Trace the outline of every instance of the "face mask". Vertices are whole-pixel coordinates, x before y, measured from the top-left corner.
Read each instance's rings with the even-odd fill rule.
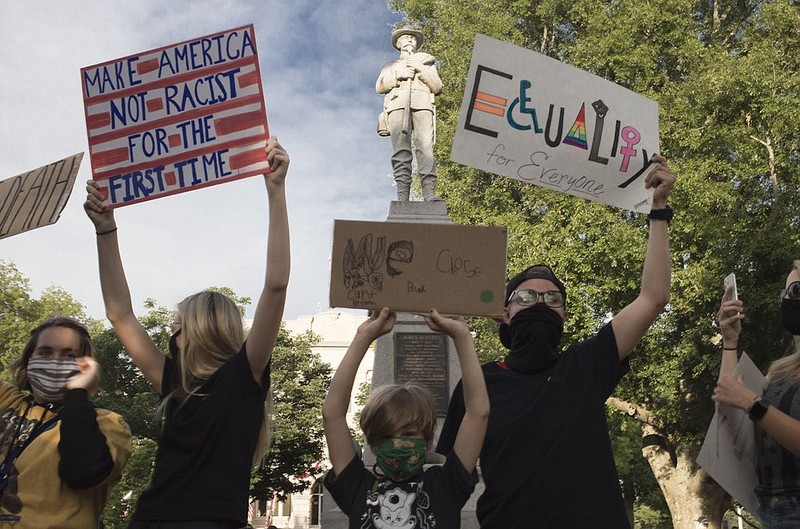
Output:
[[[388,438],[381,441],[375,446],[376,464],[387,478],[393,481],[405,481],[417,473],[424,463],[427,443],[424,439],[407,437],[399,437],[397,438]]]
[[[35,400],[41,403],[62,402],[66,390],[66,384],[68,380],[80,372],[74,359],[59,360],[31,358],[27,366],[27,376]]]
[[[788,332],[794,335],[800,335],[800,299],[791,299],[783,298],[781,305],[781,312],[783,324]]]
[[[510,350],[505,362],[511,369],[525,373],[532,373],[549,368],[559,359],[559,345],[563,332],[563,321],[560,315],[542,303],[537,303],[531,307],[518,312],[512,319],[508,327],[510,342],[509,346]]]

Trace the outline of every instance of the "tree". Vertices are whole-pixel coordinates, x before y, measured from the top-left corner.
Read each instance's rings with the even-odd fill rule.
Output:
[[[251,495],[263,499],[272,497],[273,493],[283,500],[290,494],[308,489],[322,474],[324,470],[320,463],[323,459],[323,428],[321,412],[323,401],[330,383],[332,369],[311,349],[320,338],[309,332],[294,337],[282,327],[271,359],[274,404],[272,445],[264,463],[251,477]]]
[[[710,397],[720,361],[714,317],[720,301],[722,277],[735,270],[748,314],[740,344],[762,369],[783,351],[784,336],[777,319],[777,293],[794,258],[800,257],[800,141],[795,116],[800,104],[800,13],[792,1],[718,0],[606,1],[520,0],[389,0],[389,7],[404,14],[408,22],[425,28],[425,50],[437,57],[445,89],[437,101],[437,158],[439,162],[439,190],[455,223],[509,227],[508,264],[510,275],[536,262],[547,262],[563,275],[568,286],[570,319],[565,334],[572,341],[584,339],[637,295],[647,235],[643,220],[632,214],[454,164],[448,161],[476,31],[532,49],[607,78],[660,103],[661,147],[679,178],[670,201],[677,214],[670,228],[673,268],[672,301],[631,358],[631,368],[610,404],[642,424],[643,453],[664,494],[675,527],[686,527],[702,513],[716,529],[731,500],[694,462],[713,411]],[[502,351],[494,336],[496,326],[485,321],[476,340],[486,359]]]

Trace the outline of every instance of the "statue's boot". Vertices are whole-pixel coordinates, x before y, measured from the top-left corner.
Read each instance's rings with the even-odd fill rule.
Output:
[[[423,195],[424,201],[442,201],[441,197],[437,196],[435,193],[436,176],[428,175],[421,178],[421,184]]]
[[[397,200],[402,202],[403,201],[409,201],[410,197],[410,184],[403,182],[396,182],[397,190]]]

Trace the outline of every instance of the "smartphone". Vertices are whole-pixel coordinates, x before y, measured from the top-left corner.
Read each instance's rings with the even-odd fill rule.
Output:
[[[728,287],[732,287],[732,291],[731,296],[727,299],[732,300],[737,300],[738,296],[735,273],[731,273],[725,277],[724,282],[724,288],[727,292]]]

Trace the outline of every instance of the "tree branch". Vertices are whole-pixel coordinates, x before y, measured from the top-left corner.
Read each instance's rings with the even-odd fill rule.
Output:
[[[663,432],[665,429],[665,425],[647,409],[640,407],[618,398],[612,396],[607,399],[606,404],[611,406],[621,412],[624,413],[642,423],[649,425],[658,430]]]

